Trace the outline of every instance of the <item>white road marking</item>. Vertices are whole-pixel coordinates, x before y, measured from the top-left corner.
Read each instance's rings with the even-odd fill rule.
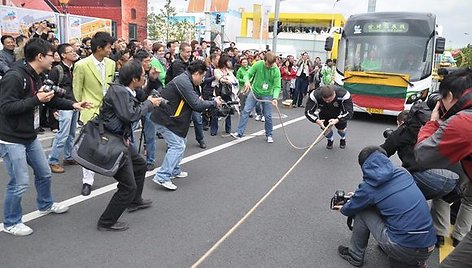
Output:
[[[264,133],[264,130],[261,130],[241,138],[237,139],[231,141],[198,153],[189,156],[182,159],[181,164],[184,164],[189,162],[219,151],[253,138]],[[116,182],[94,190],[93,190],[89,196],[85,196],[79,195],[61,202],[59,203],[63,205],[71,206],[101,195],[114,190],[117,188],[117,182]],[[38,210],[37,210],[22,216],[22,222],[25,223],[30,221],[41,217],[46,215],[41,215]],[[283,123],[285,127],[289,125],[305,119],[305,115]],[[156,173],[156,168],[155,170],[146,172],[146,177],[154,176]],[[274,130],[281,128],[283,124],[280,124],[273,127]],[[0,232],[4,231],[4,227],[3,223],[0,223]]]

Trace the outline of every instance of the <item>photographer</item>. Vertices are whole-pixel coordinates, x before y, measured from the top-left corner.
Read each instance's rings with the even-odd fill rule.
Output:
[[[335,126],[340,137],[340,148],[344,149],[346,145],[346,136],[347,120],[351,119],[353,115],[353,103],[349,92],[342,88],[337,86],[323,86],[318,90],[312,91],[307,100],[305,111],[305,115],[308,120],[319,125],[323,129],[331,123]],[[334,139],[332,129],[324,135],[328,140],[326,148],[331,150],[333,147]]]
[[[469,267],[472,260],[472,233],[470,232],[472,220],[472,188],[470,179],[472,179],[472,143],[471,131],[472,127],[471,123],[472,117],[472,70],[469,68],[463,68],[446,75],[440,84],[439,89],[441,100],[437,102],[435,107],[431,115],[431,120],[426,123],[421,129],[418,135],[418,142],[415,148],[415,154],[417,162],[422,166],[426,168],[448,168],[459,163],[461,164],[463,170],[469,179],[465,184],[462,199],[462,203],[457,216],[455,227],[452,233],[452,238],[461,241],[452,253],[441,263],[441,267]]]
[[[41,214],[56,213],[63,213],[67,211],[68,207],[54,202],[51,192],[51,172],[40,141],[37,138],[35,130],[39,127],[39,106],[45,104],[49,107],[57,108],[63,110],[79,110],[92,107],[86,100],[78,103],[66,99],[55,97],[55,92],[42,84],[40,76],[43,72],[50,70],[53,59],[53,47],[49,42],[38,38],[31,38],[24,47],[25,62],[13,66],[0,81],[0,153],[3,159],[10,178],[6,191],[4,207],[4,231],[12,235],[23,236],[31,234],[34,230],[22,223],[21,206],[21,200],[23,195],[29,187],[29,177],[27,165],[31,166],[34,172],[37,195],[37,208]]]
[[[120,71],[119,78],[120,84],[112,84],[104,97],[100,112],[98,119],[103,121],[106,129],[112,133],[123,137],[128,144],[128,149],[127,158],[114,177],[118,182],[118,190],[113,196],[98,222],[97,227],[99,231],[124,231],[128,229],[128,224],[117,221],[127,207],[129,211],[133,211],[150,207],[152,202],[142,198],[142,194],[146,170],[146,162],[133,146],[131,145],[132,123],[139,120],[161,102],[161,98],[150,96],[143,103],[136,99],[136,90],[142,87],[145,81],[145,73],[140,61],[134,60],[125,64]]]
[[[334,206],[334,209],[340,209],[341,213],[346,216],[354,217],[354,221],[350,247],[338,246],[338,252],[340,256],[354,266],[362,266],[370,234],[374,237],[381,249],[388,255],[391,267],[424,267],[426,261],[434,249],[436,239],[429,208],[423,195],[416,185],[411,175],[404,169],[396,166],[391,162],[382,148],[377,146],[367,146],[358,154],[358,161],[362,170],[363,180],[347,202],[342,206]]]
[[[168,146],[162,165],[158,169],[153,181],[167,189],[176,191],[177,187],[172,183],[171,179],[175,177],[186,177],[188,173],[181,171],[180,165],[186,146],[186,139],[193,111],[202,112],[207,109],[221,106],[221,97],[215,97],[213,101],[206,101],[201,99],[199,95],[199,87],[202,82],[208,68],[203,61],[198,60],[191,63],[186,71],[173,79],[170,83],[166,84],[166,88],[161,93],[162,97],[169,101],[169,105],[158,107],[154,110],[151,118],[156,124],[156,129],[163,137]]]
[[[49,165],[53,173],[62,173],[66,170],[59,164],[61,154],[64,155],[63,165],[75,165],[77,164],[71,155],[73,144],[75,137],[78,118],[78,112],[69,110],[59,110],[59,130],[56,134],[53,141],[51,152],[48,159]],[[70,44],[61,44],[58,49],[62,61],[49,72],[49,79],[56,85],[65,90],[64,98],[75,101],[72,90],[72,73],[73,63],[79,58]]]

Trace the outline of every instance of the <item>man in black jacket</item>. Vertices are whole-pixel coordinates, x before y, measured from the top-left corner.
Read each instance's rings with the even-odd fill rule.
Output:
[[[305,111],[305,115],[308,120],[319,125],[323,130],[330,123],[334,124],[341,138],[340,143],[340,148],[344,149],[346,145],[346,135],[347,121],[353,117],[353,103],[349,92],[342,88],[337,86],[324,86],[319,89],[311,92],[307,101]],[[328,141],[326,148],[328,149],[332,149],[334,140],[333,131],[331,130],[324,135]]]
[[[15,60],[14,52],[16,45],[15,39],[12,36],[8,35],[3,35],[1,38],[1,42],[3,46],[3,48],[0,52],[0,77],[4,75],[12,66]]]
[[[150,96],[144,102],[140,102],[136,97],[136,90],[142,87],[145,81],[145,72],[140,61],[134,60],[127,63],[120,69],[119,76],[120,85],[115,84],[111,85],[103,99],[103,103],[100,109],[99,120],[103,120],[106,129],[112,133],[123,137],[128,144],[128,149],[127,158],[114,177],[118,182],[118,190],[111,199],[106,209],[101,216],[97,225],[98,230],[105,231],[123,231],[128,229],[128,224],[117,221],[127,207],[129,211],[133,211],[150,207],[152,202],[142,198],[142,194],[146,170],[146,162],[143,158],[137,151],[135,147],[131,145],[132,123],[139,120],[161,102],[162,98]]]
[[[168,149],[161,166],[153,179],[154,182],[170,190],[176,190],[177,188],[171,181],[172,178],[179,177],[185,177],[189,174],[180,170],[180,165],[185,149],[186,138],[190,124],[193,111],[202,112],[207,109],[217,107],[221,105],[221,98],[217,97],[211,101],[206,101],[201,99],[198,93],[200,85],[208,68],[203,61],[197,60],[190,64],[187,71],[178,76],[170,82],[162,92],[161,96],[169,101],[169,105],[156,108],[151,117],[156,124],[157,130],[163,137],[168,146]]]
[[[22,223],[21,198],[28,188],[29,180],[27,165],[31,166],[34,172],[37,195],[37,208],[41,214],[56,213],[65,213],[69,207],[54,202],[51,192],[51,172],[41,144],[36,135],[35,129],[39,128],[39,106],[45,104],[50,107],[66,110],[90,108],[90,103],[86,101],[77,103],[71,100],[56,97],[54,92],[42,85],[41,74],[50,69],[53,61],[53,48],[51,44],[43,39],[33,38],[25,45],[25,63],[14,65],[0,81],[0,153],[3,159],[10,178],[7,188],[4,206],[4,226],[5,232],[19,236],[30,235],[34,230]]]

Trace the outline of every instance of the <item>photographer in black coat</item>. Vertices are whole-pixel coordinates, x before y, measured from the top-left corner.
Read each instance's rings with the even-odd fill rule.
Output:
[[[186,139],[193,111],[202,112],[210,108],[219,107],[222,102],[219,96],[210,101],[202,100],[199,94],[199,88],[207,71],[207,67],[203,61],[198,60],[191,63],[186,71],[173,79],[170,83],[166,84],[166,88],[161,93],[162,97],[168,100],[169,104],[155,109],[150,119],[156,123],[157,131],[162,134],[168,146],[168,149],[163,161],[154,178],[153,181],[162,186],[170,190],[176,190],[177,188],[170,180],[175,177],[185,177],[189,174],[181,171],[180,166],[180,162],[183,156],[186,145]]]
[[[99,120],[103,121],[106,129],[112,133],[123,137],[124,141],[128,146],[128,151],[127,158],[117,172],[114,177],[118,182],[118,190],[111,199],[106,209],[101,216],[97,225],[98,230],[105,231],[123,231],[128,229],[128,224],[117,221],[126,208],[130,211],[147,208],[151,205],[152,201],[141,198],[146,170],[146,163],[142,156],[138,154],[137,150],[130,144],[132,132],[132,123],[139,120],[143,116],[147,114],[155,106],[160,105],[162,98],[150,96],[144,102],[140,102],[136,97],[136,90],[142,87],[145,81],[145,73],[140,61],[134,60],[125,64],[121,69],[119,75],[120,84],[115,84],[111,85],[103,99],[103,103],[100,109]]]

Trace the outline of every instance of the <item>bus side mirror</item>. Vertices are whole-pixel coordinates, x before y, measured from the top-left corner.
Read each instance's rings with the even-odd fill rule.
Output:
[[[334,38],[332,37],[327,37],[325,41],[325,44],[324,49],[327,51],[331,51],[333,46],[334,40]]]
[[[446,39],[443,37],[438,37],[436,38],[435,53],[438,54],[442,54],[445,50],[446,43]]]

